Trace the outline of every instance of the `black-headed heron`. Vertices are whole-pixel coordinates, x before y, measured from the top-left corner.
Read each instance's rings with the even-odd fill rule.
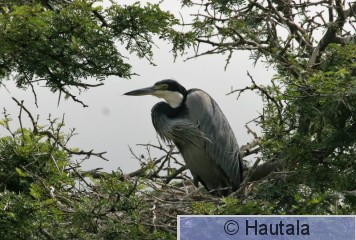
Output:
[[[173,142],[177,147],[182,155],[187,167],[191,171],[196,187],[200,181],[204,187],[213,194],[219,196],[226,195],[239,188],[242,180],[243,166],[239,151],[239,147],[234,134],[226,118],[215,101],[206,93],[199,89],[193,89],[187,90],[177,82],[173,80],[163,80],[156,83],[151,87],[140,89],[125,93],[125,95],[139,96],[146,95],[151,95],[165,99],[166,102],[158,102],[152,109],[152,122],[158,134],[164,141]]]

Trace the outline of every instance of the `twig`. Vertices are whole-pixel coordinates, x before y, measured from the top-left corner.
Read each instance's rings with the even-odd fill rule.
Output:
[[[79,150],[81,151],[74,151],[68,148],[60,141],[59,142],[58,135],[56,138],[51,131],[39,131],[38,128],[37,123],[30,112],[23,104],[19,102],[16,98],[12,97],[12,98],[28,115],[32,123],[33,129],[33,133],[36,134],[40,135],[44,135],[58,143],[59,146],[68,153],[72,155],[86,155],[87,158],[90,158],[91,156],[95,156],[100,158],[106,161],[109,161],[103,155],[107,153],[105,152],[94,153],[93,150],[87,151]]]
[[[250,155],[255,154],[257,154],[262,149],[258,146],[260,145],[260,141],[258,138],[250,143],[248,143],[240,147],[240,150],[241,158],[243,158]]]
[[[170,182],[171,181],[184,171],[188,168],[186,166],[182,166],[182,167],[175,171],[175,172],[168,176],[167,177],[165,181],[166,184],[169,184]]]
[[[20,111],[18,117],[20,125],[22,136],[22,141],[21,145],[24,146],[25,142],[25,137],[24,130],[22,122],[22,112],[23,102],[25,101],[21,100],[21,104]]]
[[[247,174],[246,174],[244,179],[240,186],[240,188],[234,192],[229,195],[234,197],[242,194],[247,186],[247,185],[249,181],[252,176],[253,172],[254,172],[258,165],[261,160],[261,158],[257,158],[257,159],[252,167],[248,170]]]

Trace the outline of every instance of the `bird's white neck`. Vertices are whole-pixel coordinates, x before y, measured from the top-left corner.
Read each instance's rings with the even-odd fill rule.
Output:
[[[160,91],[156,91],[154,94],[154,96],[165,99],[165,100],[172,108],[176,108],[180,106],[182,103],[184,97],[183,96],[181,93],[177,92],[162,90]]]

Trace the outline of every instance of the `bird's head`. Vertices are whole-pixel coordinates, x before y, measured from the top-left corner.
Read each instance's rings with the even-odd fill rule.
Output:
[[[163,80],[155,83],[153,86],[145,88],[135,90],[125,93],[124,95],[136,96],[151,95],[161,98],[165,99],[165,100],[172,108],[176,108],[180,106],[184,100],[186,93],[186,89],[181,85],[177,82],[169,79],[170,80]]]

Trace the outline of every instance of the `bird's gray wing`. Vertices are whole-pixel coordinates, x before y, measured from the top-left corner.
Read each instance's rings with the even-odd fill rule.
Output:
[[[163,102],[160,102],[153,107],[152,112],[152,121],[155,128],[160,138],[166,142],[174,142],[178,147],[186,144],[193,145],[199,147],[204,140],[209,141],[203,133],[197,126],[198,125],[194,123],[189,119],[182,117],[173,118],[169,118],[166,114],[161,112],[159,109],[162,105],[167,105]]]
[[[206,93],[203,90],[193,89],[187,93],[186,105],[188,109],[188,114],[192,121],[197,124],[199,128],[210,141],[205,141],[204,146],[212,161],[223,170],[226,175],[232,182],[235,187],[238,188],[242,179],[242,165],[239,153],[239,147],[233,132],[226,118],[215,101]]]

